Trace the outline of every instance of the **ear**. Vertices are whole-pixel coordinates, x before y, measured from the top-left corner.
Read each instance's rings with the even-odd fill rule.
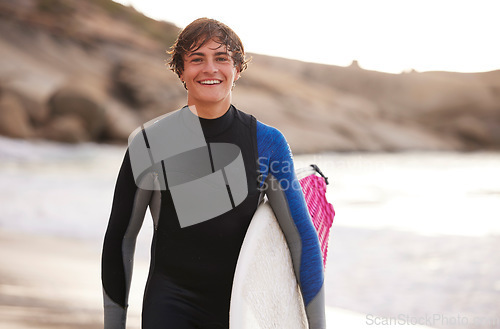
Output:
[[[236,72],[234,82],[238,80],[241,76],[240,70],[237,68],[236,67]]]

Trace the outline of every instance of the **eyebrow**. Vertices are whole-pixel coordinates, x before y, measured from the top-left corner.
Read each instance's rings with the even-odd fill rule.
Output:
[[[205,55],[204,53],[200,52],[194,52],[190,54],[189,53],[188,57],[196,56],[200,56],[204,57]],[[215,56],[218,56],[225,55],[229,56],[229,53],[227,52],[219,52],[215,53]]]

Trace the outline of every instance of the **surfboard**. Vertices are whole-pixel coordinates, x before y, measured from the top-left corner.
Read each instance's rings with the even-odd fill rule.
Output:
[[[265,198],[257,209],[250,224],[241,248],[234,276],[230,307],[230,329],[308,329],[308,324],[301,292],[294,273],[290,252],[283,233],[272,209]],[[301,186],[312,222],[317,232],[323,258],[323,265],[326,266],[329,234],[335,214],[333,207],[326,198],[326,187],[329,183],[327,178],[315,164],[295,170]]]
[[[263,201],[258,207],[250,224],[243,243],[235,272],[230,307],[230,329],[307,329],[308,325],[302,296],[293,269],[290,253],[285,238],[272,209],[267,201]]]

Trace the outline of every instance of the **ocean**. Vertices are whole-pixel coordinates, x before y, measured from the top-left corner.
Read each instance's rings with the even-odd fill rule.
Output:
[[[406,153],[331,153],[294,156],[296,169],[312,163],[316,163],[329,178],[327,197],[337,211],[335,226],[357,227],[401,230],[427,235],[449,235],[480,236],[500,233],[500,153],[477,152],[473,153],[434,152],[429,153],[410,152]],[[0,227],[10,229],[88,239],[98,239],[102,237],[110,210],[115,182],[126,148],[122,146],[91,144],[72,145],[44,142],[31,142],[4,138],[0,138]]]

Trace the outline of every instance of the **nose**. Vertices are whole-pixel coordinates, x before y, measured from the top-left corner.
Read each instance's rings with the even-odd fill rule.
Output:
[[[216,64],[215,60],[208,60],[207,59],[206,64],[204,67],[204,72],[209,73],[216,73],[218,70],[217,64]]]

